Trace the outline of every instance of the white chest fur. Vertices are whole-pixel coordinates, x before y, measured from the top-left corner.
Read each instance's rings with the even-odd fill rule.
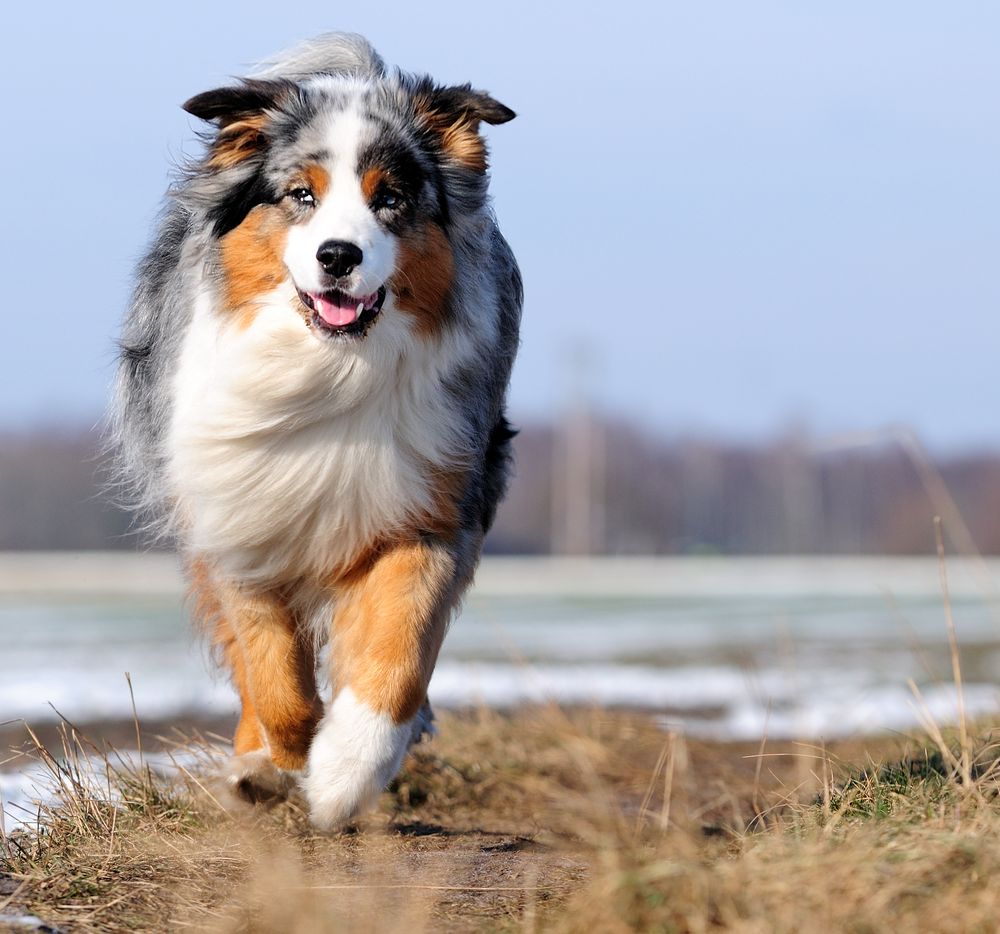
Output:
[[[173,386],[172,419],[168,439],[169,478],[183,536],[194,552],[208,555],[235,580],[261,584],[328,572],[347,563],[377,538],[405,525],[409,518],[433,508],[428,470],[460,464],[465,455],[461,423],[443,386],[446,375],[465,355],[453,338],[426,340],[415,335],[407,317],[391,306],[391,297],[365,340],[340,342],[319,340],[290,308],[295,297],[284,287],[268,297],[248,329],[220,318],[207,291],[198,299]]]

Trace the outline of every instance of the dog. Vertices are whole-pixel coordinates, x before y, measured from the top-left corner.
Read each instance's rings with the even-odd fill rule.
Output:
[[[188,573],[195,617],[203,623],[243,705],[225,777],[242,797],[257,801],[301,786],[315,827],[337,829],[372,807],[430,721],[427,688],[450,619],[471,580],[509,475],[512,431],[505,416],[505,397],[517,345],[522,302],[521,273],[491,211],[483,124],[502,125],[515,113],[484,92],[389,69],[367,41],[357,36],[331,33],[291,50],[237,83],[196,95],[183,108],[207,123],[203,151],[173,186],[155,240],[141,264],[122,330],[111,426],[119,473],[146,526],[176,541]],[[318,653],[328,643],[331,698],[325,705],[319,694]]]

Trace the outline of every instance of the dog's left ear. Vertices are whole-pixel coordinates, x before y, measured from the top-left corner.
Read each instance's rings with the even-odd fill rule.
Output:
[[[296,89],[294,82],[246,79],[239,85],[206,91],[191,98],[182,105],[184,110],[196,117],[214,123],[219,130],[211,145],[210,164],[217,168],[230,168],[263,151],[267,145],[266,127],[269,111],[280,109],[282,104]]]
[[[464,166],[477,172],[485,172],[487,166],[486,145],[479,132],[481,122],[497,125],[508,122],[516,116],[515,112],[484,92],[474,89],[469,85],[446,87],[437,87],[424,84],[414,93],[414,105],[418,117],[436,135],[445,154]]]

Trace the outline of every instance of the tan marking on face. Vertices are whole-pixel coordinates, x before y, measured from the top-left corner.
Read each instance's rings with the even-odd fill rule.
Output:
[[[238,227],[224,235],[220,241],[220,257],[224,281],[224,299],[227,310],[235,315],[241,327],[250,327],[258,310],[258,300],[283,282],[288,274],[282,258],[287,237],[288,219],[284,210],[278,205],[257,205]]]
[[[362,193],[366,202],[370,202],[379,188],[383,183],[388,181],[388,175],[383,168],[376,167],[367,169],[361,178],[361,187]]]
[[[433,223],[427,223],[424,227],[400,236],[396,271],[391,278],[392,288],[398,307],[415,318],[418,333],[428,336],[438,332],[447,318],[450,310],[450,295],[454,272],[454,257],[451,246],[442,229]]]
[[[452,560],[443,549],[420,541],[398,543],[381,554],[364,574],[338,594],[338,607],[333,627],[335,653],[334,668],[337,690],[350,686],[359,700],[377,712],[390,715],[396,724],[411,720],[425,700],[427,688],[447,626],[452,606]]]
[[[304,183],[303,187],[307,187],[314,195],[317,200],[321,201],[325,196],[329,190],[331,180],[328,171],[323,167],[314,163],[305,167],[302,172]]]
[[[222,170],[232,168],[262,150],[266,144],[263,129],[267,119],[262,113],[231,123],[222,128],[212,147],[208,162],[211,167]]]

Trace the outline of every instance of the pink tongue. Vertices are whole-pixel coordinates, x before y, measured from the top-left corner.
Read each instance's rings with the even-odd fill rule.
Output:
[[[311,295],[312,299],[317,312],[326,323],[335,327],[340,327],[353,323],[358,317],[357,308],[359,303],[356,299],[351,305],[342,305],[318,295]],[[343,301],[350,301],[345,295]]]

